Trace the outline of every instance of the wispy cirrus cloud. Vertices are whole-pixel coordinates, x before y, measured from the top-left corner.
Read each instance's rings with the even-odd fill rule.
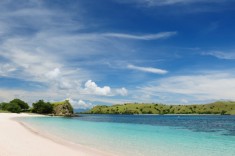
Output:
[[[89,30],[89,26],[83,28],[86,21],[80,20],[74,21],[73,13],[64,13],[64,10],[56,9],[50,9],[42,0],[41,4],[31,0],[29,4],[20,5],[9,0],[9,6],[5,4],[0,5],[0,12],[2,15],[0,25],[0,33],[4,36],[0,41],[0,57],[4,58],[7,62],[1,62],[0,75],[8,77],[15,76],[19,79],[26,81],[34,81],[32,82],[43,84],[44,88],[32,93],[23,89],[7,91],[8,93],[2,94],[2,97],[9,100],[15,97],[21,97],[27,101],[31,101],[43,97],[47,100],[54,99],[60,100],[69,97],[76,99],[91,100],[91,99],[102,102],[118,103],[122,97],[128,96],[128,90],[124,87],[112,87],[112,84],[101,87],[96,84],[98,78],[100,74],[97,70],[85,67],[84,63],[81,63],[79,61],[87,62],[91,57],[93,62],[100,62],[99,57],[106,56],[109,60],[109,52],[113,51],[112,57],[125,57],[127,51],[132,48],[128,45],[126,39],[135,40],[154,40],[167,38],[176,35],[178,32],[163,32],[155,34],[136,35],[117,33],[103,33],[95,32],[83,33],[84,29]],[[16,9],[9,10],[3,9],[11,6],[13,2],[16,6]],[[163,71],[158,71],[150,68],[148,72],[165,72]],[[32,95],[29,100],[27,94]],[[70,33],[74,31],[79,31],[75,33]],[[93,81],[88,81],[91,79],[96,79]],[[36,19],[44,19],[39,21]],[[80,61],[74,60],[75,58]],[[76,16],[78,19],[80,16]]]
[[[86,67],[75,59],[86,61],[91,57],[95,56],[97,62],[99,62],[99,55],[106,55],[110,50],[122,52],[118,47],[126,47],[118,45],[122,42],[113,41],[108,37],[96,32],[86,33],[81,32],[86,21],[82,20],[74,20],[74,11],[67,12],[61,8],[49,8],[46,1],[22,1],[22,3],[16,3],[10,0],[0,2],[0,15],[1,13],[0,32],[1,36],[0,41],[0,76],[19,79],[20,80],[12,83],[27,82],[31,81],[33,82],[43,84],[45,87],[34,92],[30,92],[24,88],[20,88],[13,90],[9,90],[0,88],[0,91],[8,93],[1,94],[1,98],[5,100],[9,100],[16,97],[21,97],[29,102],[43,97],[46,100],[54,99],[59,100],[69,97],[74,98],[80,98],[84,100],[94,99],[99,100],[100,96],[107,97],[107,102],[109,96],[123,96],[127,94],[127,89],[124,88],[98,87],[94,81],[87,83],[92,77],[98,79],[100,74],[97,72],[90,72],[92,69]],[[83,88],[84,84],[91,85]],[[75,18],[80,19],[80,14]],[[76,33],[70,33],[74,31],[79,31]],[[30,100],[27,94],[31,95]],[[89,30],[88,25],[85,29]]]
[[[205,3],[221,3],[225,1],[226,0],[145,0],[147,4],[148,3],[151,7],[151,4],[153,7],[153,5],[158,6],[171,5],[175,5],[177,4],[180,5],[193,4],[202,3],[200,4]]]
[[[134,65],[131,64],[127,65],[128,70],[129,69],[136,70],[144,72],[152,73],[157,74],[165,74],[169,72],[167,70],[159,69],[160,68],[146,67],[136,66]]]
[[[164,101],[167,103],[177,103],[184,99],[191,103],[203,102],[207,101],[226,100],[235,100],[234,94],[235,90],[235,76],[229,72],[225,72],[219,71],[218,72],[210,73],[204,74],[206,73],[199,73],[195,75],[189,75],[173,76],[156,80],[157,81],[150,82],[146,85],[137,89],[141,91],[140,95],[144,94],[152,97],[159,98],[159,100]]]
[[[126,39],[141,40],[152,40],[165,39],[173,36],[177,34],[177,32],[175,31],[171,32],[162,32],[155,34],[138,35],[129,34],[117,33],[105,33],[101,35],[103,36],[117,38]]]
[[[4,88],[0,86],[0,99],[9,100],[16,97],[19,97],[29,102],[33,102],[38,99],[42,98],[49,101],[52,99],[57,100],[62,100],[68,97],[75,100],[78,105],[86,107],[91,106],[89,102],[96,103],[119,103],[131,101],[139,101],[143,99],[148,99],[148,103],[157,101],[150,97],[157,97],[159,101],[167,103],[167,99],[175,99],[175,101],[186,101],[193,102],[190,98],[194,99],[212,99],[221,93],[226,98],[230,97],[233,91],[226,82],[234,83],[231,76],[226,76],[218,78],[214,75],[203,77],[203,74],[180,76],[173,75],[182,68],[191,69],[192,65],[191,60],[183,61],[178,64],[179,60],[173,60],[172,54],[181,51],[193,50],[199,53],[199,49],[184,49],[176,50],[172,45],[178,43],[189,47],[187,40],[187,35],[169,43],[165,39],[177,36],[178,32],[171,27],[180,26],[174,24],[177,20],[168,23],[168,18],[163,17],[159,17],[160,22],[162,20],[162,25],[157,22],[155,16],[168,13],[179,14],[183,11],[191,11],[194,9],[204,9],[208,12],[209,4],[213,3],[212,8],[227,0],[216,0],[212,1],[200,0],[124,0],[114,0],[132,4],[126,12],[119,14],[128,18],[122,21],[116,20],[111,12],[110,16],[103,15],[97,16],[92,15],[93,11],[97,11],[102,5],[93,8],[87,6],[80,0],[72,0],[65,3],[63,5],[59,4],[54,5],[54,1],[49,1],[43,0],[39,1],[29,0],[18,2],[11,0],[2,0],[0,3],[0,12],[1,16],[0,27],[0,77],[20,79],[16,81],[12,80],[10,85],[17,86],[14,88]],[[206,54],[222,59],[235,59],[233,53],[217,52],[213,51]],[[156,64],[156,58],[164,60],[160,62],[162,66],[169,65],[167,70],[156,68],[149,64]],[[132,15],[137,8],[132,9],[133,4],[138,7],[143,7],[143,12],[137,15],[130,16],[125,14],[129,11]],[[140,19],[136,23],[145,23],[137,25],[135,30],[132,25],[123,23],[134,18]],[[220,90],[220,87],[212,87],[218,84],[227,84],[221,89],[230,91],[226,95],[219,91],[215,93],[215,90]],[[159,76],[153,74],[165,74],[169,71],[173,71],[171,74],[164,75],[165,79],[159,79],[149,84],[149,82]],[[139,90],[132,86],[143,86],[141,95],[134,91]],[[181,35],[189,34],[183,31],[189,29],[186,23],[187,28],[180,28]],[[152,24],[150,28],[156,28],[154,32],[147,28],[145,24]],[[135,78],[138,82],[131,82],[126,80],[131,77]],[[34,84],[22,87],[21,82]],[[195,19],[194,22],[204,22],[204,20]],[[182,19],[188,22],[183,16],[178,16]],[[180,94],[182,98],[178,99],[176,95]],[[156,44],[159,39],[163,44]],[[182,60],[189,58],[182,55]],[[145,15],[144,11],[152,11]],[[147,53],[143,57],[143,49]],[[114,10],[119,7],[114,4]],[[202,63],[202,68],[208,68]],[[194,81],[197,85],[189,84]],[[213,83],[208,80],[215,79]],[[200,92],[205,96],[199,96]],[[168,24],[171,28],[164,26]],[[152,74],[142,74],[144,73],[154,73]],[[204,86],[197,90],[201,85]],[[125,28],[121,26],[125,24]],[[137,30],[141,30],[138,34]],[[192,58],[196,60],[199,58]],[[175,65],[173,68],[171,64]]]
[[[196,13],[215,12],[219,12],[221,11],[234,9],[231,7],[234,5],[234,1],[232,0],[127,0],[129,1],[123,0],[114,0],[115,2],[125,4],[129,4],[135,6],[135,7],[144,9],[149,8],[152,10],[149,11],[153,11],[152,9],[159,8],[162,8],[167,10],[167,11],[163,13],[167,14],[176,15]]]
[[[235,59],[235,52],[230,52],[216,51],[211,51],[207,52],[203,52],[202,55],[207,55],[215,57],[219,59],[224,59],[231,60]]]
[[[0,76],[9,76],[9,74],[15,71],[16,71],[16,69],[12,64],[4,63],[5,64],[0,64]]]
[[[229,0],[131,0],[127,2],[123,0],[115,0],[123,3],[136,3],[145,5],[150,7],[153,6],[164,6],[177,5],[181,5],[198,4],[214,4],[227,2]]]

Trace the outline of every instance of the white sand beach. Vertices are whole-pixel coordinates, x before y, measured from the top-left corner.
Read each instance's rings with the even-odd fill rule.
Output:
[[[61,141],[55,140],[51,138],[46,137],[37,132],[30,130],[18,122],[11,118],[18,117],[22,117],[31,116],[28,114],[22,114],[4,113],[0,113],[0,156],[107,156],[112,154],[106,153],[78,145],[74,146],[70,144],[65,141]]]

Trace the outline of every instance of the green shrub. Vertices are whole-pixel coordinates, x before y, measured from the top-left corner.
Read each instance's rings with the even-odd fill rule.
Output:
[[[15,99],[13,100],[8,103],[4,102],[0,104],[0,109],[6,111],[12,112],[14,113],[18,113],[29,109],[29,108],[28,104],[23,101],[19,99]]]
[[[37,101],[39,102],[33,103],[33,107],[32,112],[42,114],[48,114],[52,113],[53,109],[52,105],[48,102],[45,102],[42,100]]]
[[[21,109],[19,105],[15,103],[2,103],[1,106],[2,110],[7,111],[14,113],[18,113],[21,112]]]
[[[18,104],[19,107],[20,105],[21,110],[25,110],[29,109],[29,105],[25,102],[19,99],[15,99],[9,102],[12,103]]]
[[[7,105],[8,107],[9,103],[8,103],[5,102],[1,103],[1,109],[3,110],[7,110]]]
[[[225,115],[227,112],[224,110],[222,110],[220,114],[223,115]]]

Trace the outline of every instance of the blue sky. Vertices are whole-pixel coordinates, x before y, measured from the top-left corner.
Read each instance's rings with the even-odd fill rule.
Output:
[[[42,98],[48,101],[57,101],[68,99],[72,102],[75,108],[88,108],[98,104],[112,104],[128,102],[156,102],[172,104],[205,103],[218,100],[235,100],[235,48],[234,44],[235,38],[235,15],[235,0],[108,0],[49,0],[23,0],[19,1],[4,0],[0,1],[0,101],[7,101],[13,98],[20,98],[30,103]]]

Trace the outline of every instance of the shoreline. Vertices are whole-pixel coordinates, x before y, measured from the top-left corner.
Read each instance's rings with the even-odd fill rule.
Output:
[[[50,133],[46,134],[36,129],[34,129],[28,125],[22,122],[17,120],[16,118],[25,117],[29,117],[44,116],[42,115],[28,114],[0,113],[0,139],[1,137],[0,144],[0,150],[1,148],[0,155],[3,156],[23,156],[27,155],[34,156],[45,156],[49,155],[64,156],[64,155],[73,156],[77,155],[82,156],[114,156],[114,154],[108,153],[82,145],[74,143],[56,136],[52,136]]]
[[[105,114],[87,114],[89,113],[85,114],[85,113],[83,114],[79,114],[82,115],[131,115],[129,116],[134,115],[138,115],[136,116],[140,115],[149,116],[147,115],[152,116],[165,116],[169,115],[178,116],[176,115],[183,116],[211,116],[209,115],[214,116],[234,116],[230,114],[220,115],[222,114],[107,114],[109,113]]]

